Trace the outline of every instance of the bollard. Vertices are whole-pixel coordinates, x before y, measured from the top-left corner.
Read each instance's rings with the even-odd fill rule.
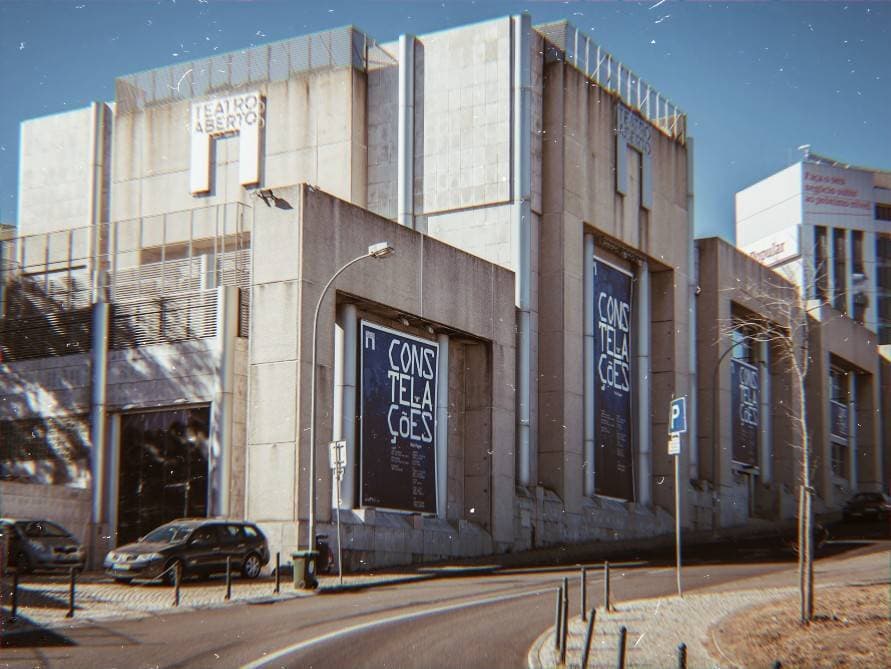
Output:
[[[605,560],[604,565],[604,610],[608,612],[610,609],[610,579],[609,562]]]
[[[596,608],[591,608],[590,617],[588,620],[584,642],[582,659],[580,664],[581,669],[587,669],[587,665],[590,652],[590,646],[593,635],[596,615]]]
[[[776,660],[773,666],[773,669],[782,669],[782,663],[780,660]]]
[[[678,669],[687,669],[687,648],[684,642],[678,645]]]
[[[280,554],[278,551],[276,554],[275,579],[274,593],[277,594],[280,592]]]
[[[626,627],[622,626],[620,629],[619,645],[618,649],[617,666],[618,669],[625,669],[625,663],[626,639],[627,632]]]
[[[586,620],[586,568],[582,565],[580,575],[580,615],[583,622]]]
[[[180,603],[180,596],[181,574],[181,565],[178,561],[174,566],[174,599],[173,606],[178,607]]]
[[[555,635],[554,648],[559,649],[560,632],[562,612],[563,606],[562,602],[563,596],[562,586],[557,589],[557,596],[555,616]]]
[[[231,600],[232,579],[231,574],[231,556],[227,556],[226,561],[226,591],[225,600]]]
[[[74,616],[75,604],[76,573],[76,571],[73,566],[70,570],[69,579],[69,608],[65,618],[71,618]]]
[[[11,608],[11,621],[15,622],[17,618],[18,595],[19,577],[18,566],[13,573],[13,584]]]

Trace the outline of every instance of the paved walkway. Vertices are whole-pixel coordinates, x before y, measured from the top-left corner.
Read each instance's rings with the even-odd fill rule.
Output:
[[[666,598],[621,602],[609,614],[598,608],[587,669],[617,667],[620,633],[620,627],[626,627],[626,669],[678,667],[677,650],[680,643],[687,645],[687,666],[691,669],[729,669],[746,665],[744,659],[728,657],[710,638],[711,651],[705,647],[710,627],[723,618],[750,606],[797,593],[796,587],[771,587],[767,584],[776,578],[765,580],[765,587],[737,590],[729,590],[727,583],[711,592]],[[888,552],[845,559],[822,579],[817,567],[818,586],[874,582],[889,583]],[[558,667],[558,653],[555,647],[555,635],[552,627],[536,640],[529,652],[528,665],[530,669]],[[571,619],[567,647],[566,668],[580,668],[586,624],[576,617]]]

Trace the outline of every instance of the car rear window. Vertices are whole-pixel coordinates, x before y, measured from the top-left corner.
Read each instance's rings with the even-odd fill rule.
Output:
[[[225,525],[224,536],[231,539],[239,539],[243,537],[243,533],[241,527],[237,525]]]
[[[247,537],[254,538],[259,536],[258,532],[255,527],[246,524],[243,528],[244,533]]]

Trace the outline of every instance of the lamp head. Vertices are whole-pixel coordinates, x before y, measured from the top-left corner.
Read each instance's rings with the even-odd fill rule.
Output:
[[[394,248],[387,242],[380,242],[370,245],[368,248],[368,255],[377,258],[383,258],[390,255],[394,252]]]

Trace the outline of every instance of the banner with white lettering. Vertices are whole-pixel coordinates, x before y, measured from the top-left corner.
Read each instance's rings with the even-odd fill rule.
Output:
[[[424,513],[436,513],[435,423],[438,353],[438,344],[377,325],[362,320],[361,327],[360,440],[360,489],[362,505]]]
[[[757,461],[760,421],[760,373],[757,367],[737,359],[731,359],[732,459],[737,462],[756,467]]]
[[[594,309],[595,413],[595,492],[599,494],[629,500],[634,499],[633,472],[631,350],[632,294],[632,276],[601,261],[594,260]]]

